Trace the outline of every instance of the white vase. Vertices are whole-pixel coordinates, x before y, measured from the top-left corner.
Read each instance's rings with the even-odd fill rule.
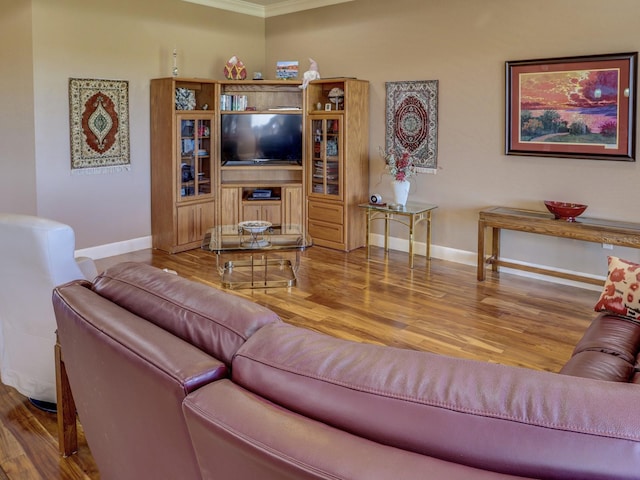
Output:
[[[405,180],[401,181],[397,180],[391,180],[394,202],[394,204],[404,206],[406,205],[410,187],[410,182]]]

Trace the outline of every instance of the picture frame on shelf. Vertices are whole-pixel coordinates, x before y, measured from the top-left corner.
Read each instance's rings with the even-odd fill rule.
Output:
[[[276,64],[276,79],[296,79],[298,75],[298,61],[278,61]]]
[[[505,61],[505,151],[506,155],[546,156],[604,160],[635,161],[637,52],[515,61]]]
[[[196,106],[196,93],[193,89],[178,87],[175,90],[175,110],[195,110]]]

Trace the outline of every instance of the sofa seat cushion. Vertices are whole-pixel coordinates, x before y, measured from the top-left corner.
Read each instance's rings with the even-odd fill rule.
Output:
[[[257,332],[238,350],[232,365],[232,380],[245,388],[293,411],[365,438],[409,451],[496,472],[540,478],[636,478],[640,463],[640,416],[630,413],[640,392],[637,385],[568,377],[552,373],[454,358],[428,353],[350,342],[281,323],[268,325]]]
[[[93,289],[98,294],[137,315],[176,335],[229,365],[235,352],[254,332],[266,324],[281,321],[274,312],[253,302],[203,284],[186,279],[145,264],[133,262],[124,262],[106,270],[94,280]]]

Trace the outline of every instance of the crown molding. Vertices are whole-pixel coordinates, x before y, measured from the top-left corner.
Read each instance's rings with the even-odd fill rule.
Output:
[[[265,7],[266,17],[276,16],[317,8],[353,1],[354,0],[284,0]]]
[[[287,14],[336,4],[349,2],[354,0],[283,0],[267,6],[263,6],[249,1],[239,0],[183,0],[183,1],[226,10],[248,15],[265,18]]]
[[[265,17],[265,7],[257,4],[241,0],[183,0],[183,1],[221,9],[259,17]]]

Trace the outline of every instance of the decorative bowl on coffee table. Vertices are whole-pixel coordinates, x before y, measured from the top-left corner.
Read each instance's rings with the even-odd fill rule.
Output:
[[[583,213],[587,209],[587,205],[566,202],[550,201],[544,201],[544,203],[547,208],[555,217],[555,218],[569,222],[575,222],[577,217]]]
[[[272,222],[264,221],[252,220],[254,221],[244,221],[239,223],[238,226],[244,230],[249,233],[254,234],[262,233],[272,226]]]

